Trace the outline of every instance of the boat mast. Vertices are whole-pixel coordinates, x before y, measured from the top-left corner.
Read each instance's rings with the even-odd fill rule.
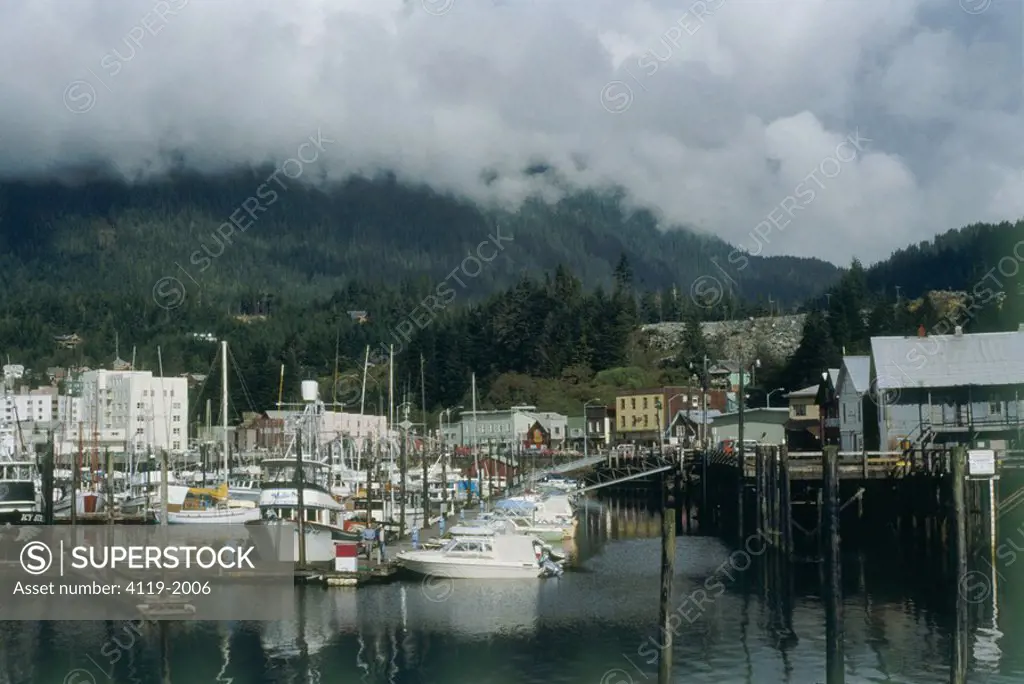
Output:
[[[228,483],[229,467],[229,458],[228,421],[227,413],[228,409],[228,352],[226,340],[222,340],[221,344],[222,348],[222,407],[223,451],[224,483]]]
[[[369,364],[368,358],[369,358],[370,347],[368,344],[366,347],[364,362],[362,384],[360,406],[360,416],[364,415],[365,401],[365,395],[367,376],[367,372]]]
[[[479,468],[479,462],[477,448],[477,407],[476,402],[477,394],[476,389],[475,372],[471,375],[472,393],[472,407],[473,417],[472,440],[472,445],[474,460],[474,470],[478,486],[477,493],[478,497],[482,496],[481,483],[481,478]]]

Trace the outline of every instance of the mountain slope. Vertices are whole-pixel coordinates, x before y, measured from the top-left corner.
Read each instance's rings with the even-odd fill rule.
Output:
[[[515,212],[487,209],[422,188],[404,186],[389,178],[354,180],[326,192],[292,183],[277,189],[274,202],[263,200],[250,220],[242,204],[257,194],[269,174],[258,170],[213,179],[184,174],[161,182],[133,186],[91,179],[74,185],[14,183],[0,184],[0,281],[11,296],[31,287],[59,285],[75,291],[133,291],[147,297],[159,278],[176,277],[208,301],[245,299],[263,291],[306,299],[344,286],[347,282],[390,283],[413,277],[441,281],[496,230],[508,238],[501,253],[472,280],[469,295],[475,298],[516,282],[523,272],[549,272],[563,263],[588,286],[609,285],[613,268],[624,252],[632,266],[640,289],[678,288],[683,295],[700,275],[712,276],[744,298],[770,297],[791,304],[836,282],[838,268],[816,259],[745,257],[750,265],[736,270],[736,251],[721,239],[681,229],[662,231],[651,213],[623,211],[619,196],[583,193],[551,205],[531,201]],[[726,265],[732,253],[734,271],[723,277],[711,260]],[[224,241],[215,232],[233,216],[245,230],[223,227]]]

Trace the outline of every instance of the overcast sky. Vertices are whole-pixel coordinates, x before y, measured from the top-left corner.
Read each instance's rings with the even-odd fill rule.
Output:
[[[1020,0],[682,0],[102,0],[25,0],[0,4],[0,174],[7,177],[49,174],[60,166],[105,161],[131,179],[159,172],[175,157],[203,171],[288,158],[318,129],[329,140],[304,178],[393,170],[401,177],[485,201],[515,202],[528,193],[555,195],[550,177],[522,178],[521,169],[543,161],[559,169],[559,188],[623,186],[634,203],[659,211],[666,226],[681,224],[712,232],[755,253],[817,256],[845,265],[854,254],[871,263],[904,245],[974,221],[1014,220],[1024,215],[1024,33]],[[498,174],[498,181],[484,184],[485,171]]]

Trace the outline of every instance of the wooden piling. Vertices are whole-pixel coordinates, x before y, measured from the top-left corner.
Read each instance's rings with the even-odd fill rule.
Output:
[[[826,656],[827,684],[843,684],[845,680],[844,651],[844,633],[842,601],[840,538],[839,463],[838,448],[833,446],[823,448],[822,463],[822,488],[826,509],[824,515],[824,527],[821,531],[822,545],[825,552],[826,592]]]
[[[54,489],[55,449],[55,435],[53,430],[51,430],[49,436],[43,467],[42,479],[43,491],[43,505],[44,523],[48,525],[52,525],[54,521],[54,499],[53,495]],[[72,508],[74,508],[74,499],[72,499]]]
[[[681,455],[680,460],[685,471],[684,508],[685,514],[685,531],[688,536],[692,531],[692,525],[691,520],[693,516],[692,479],[692,464],[685,464],[685,455]]]
[[[952,513],[952,546],[957,592],[950,592],[956,602],[955,606],[956,620],[952,643],[951,672],[951,684],[957,684],[964,681],[967,659],[965,634],[967,629],[967,603],[962,591],[968,573],[966,527],[965,485],[966,473],[966,448],[958,445],[951,454],[950,473],[949,480],[951,492]]]
[[[169,634],[169,621],[165,620],[158,620],[159,639],[160,645],[159,649],[161,661],[161,680],[162,684],[172,684],[171,671],[171,642]]]
[[[107,447],[104,451],[104,461],[105,479],[107,522],[109,524],[114,524],[115,513],[114,480],[114,456]]]
[[[763,530],[765,523],[765,468],[764,447],[758,446],[755,451],[755,491],[754,504],[755,524],[754,526],[755,532]]]
[[[780,488],[780,512],[782,517],[781,526],[781,531],[783,551],[787,557],[792,554],[794,542],[793,538],[791,488],[788,448],[784,445],[779,450]]]
[[[661,646],[659,658],[659,671],[658,684],[671,684],[671,673],[674,635],[671,621],[672,613],[672,588],[674,572],[675,542],[675,491],[670,492],[664,477],[661,484],[662,497],[661,534],[661,577],[659,616],[659,624],[664,641]]]
[[[714,523],[708,499],[708,461],[709,457],[706,448],[702,448],[701,453],[701,487],[700,512],[700,523],[702,531],[706,531],[710,529]]]

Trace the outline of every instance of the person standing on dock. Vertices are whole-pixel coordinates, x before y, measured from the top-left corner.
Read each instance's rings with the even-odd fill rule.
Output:
[[[444,514],[442,514],[438,521],[439,529],[439,537],[444,537],[446,528],[446,518]]]
[[[363,542],[365,549],[367,562],[371,560],[374,547],[375,547],[377,534],[375,528],[371,525],[367,525],[363,530]]]
[[[385,529],[382,523],[380,523],[377,528],[378,538],[378,563],[386,562],[387,558],[386,554],[385,533]]]
[[[419,528],[413,528],[411,535],[412,546],[415,551],[419,549]]]

